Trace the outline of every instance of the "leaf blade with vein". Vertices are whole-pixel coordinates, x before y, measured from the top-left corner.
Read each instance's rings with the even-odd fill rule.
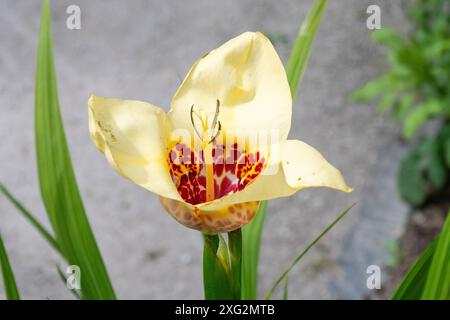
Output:
[[[55,239],[45,227],[23,206],[9,191],[4,185],[0,183],[0,190],[5,196],[16,208],[20,212],[38,231],[47,241],[55,250],[61,253],[60,249]]]
[[[8,257],[1,235],[0,236],[0,268],[2,272],[4,285],[7,299],[10,300],[20,300],[20,295],[16,283],[15,279]]]
[[[43,2],[37,59],[35,96],[35,131],[39,181],[42,198],[57,241],[64,256],[70,264],[78,265],[83,273],[82,293],[84,299],[115,299],[115,295],[105,266],[87,218],[76,181],[65,136],[59,104],[53,54],[50,15],[49,0]]]

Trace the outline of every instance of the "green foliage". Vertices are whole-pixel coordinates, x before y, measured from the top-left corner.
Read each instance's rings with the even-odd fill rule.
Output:
[[[402,125],[404,137],[410,141],[431,119],[439,119],[437,134],[433,136],[429,136],[414,143],[413,149],[402,161],[400,165],[398,185],[402,199],[414,206],[422,206],[433,192],[442,190],[448,181],[448,173],[450,165],[450,56],[450,12],[447,0],[416,0],[412,3],[410,16],[413,27],[412,32],[405,36],[391,29],[385,28],[372,33],[373,41],[385,47],[387,52],[386,56],[390,66],[389,70],[377,79],[370,81],[352,94],[352,100],[360,102],[368,101],[379,98],[378,110],[382,114],[391,112],[398,123]]]
[[[398,186],[401,197],[407,202],[413,206],[420,206],[424,204],[430,194],[442,190],[448,182],[449,170],[448,154],[450,153],[450,124],[441,127],[438,133],[434,136],[422,139],[405,157],[400,164],[398,179]]]
[[[56,237],[54,237],[28,212],[20,202],[13,197],[4,186],[0,184],[0,190],[38,231],[65,259],[69,264],[79,266],[82,273],[81,294],[83,299],[115,299],[115,295],[107,272],[86,215],[75,177],[65,136],[59,105],[52,45],[50,10],[49,1],[45,0],[43,3],[38,47],[35,92],[35,127],[36,147],[38,174],[41,194],[51,226]]]
[[[399,241],[395,240],[387,240],[385,243],[385,248],[388,254],[388,256],[385,263],[387,267],[395,268],[399,266],[401,262],[402,258],[402,254],[401,247]]]
[[[393,300],[417,300],[421,298],[423,289],[425,285],[434,252],[436,246],[437,240],[434,240],[428,247],[421,255],[413,266],[409,271],[402,281],[402,282],[392,297]]]
[[[20,202],[21,201],[17,200],[0,182],[0,192],[4,194],[4,195],[16,208],[20,212],[38,231],[44,239],[46,239],[49,244],[58,252],[62,254],[58,244],[54,238],[50,233]]]
[[[242,296],[241,289],[241,285],[242,273],[241,275],[242,267],[242,233],[241,228],[228,233],[229,246],[230,258],[230,275],[231,283],[233,294],[233,299],[240,300]]]
[[[411,18],[414,28],[413,32],[409,36],[404,36],[394,30],[386,28],[373,32],[373,41],[387,48],[387,58],[390,68],[385,74],[376,79],[369,82],[360,89],[352,94],[353,100],[361,102],[380,98],[379,108],[381,113],[392,110],[396,118],[403,126],[403,134],[408,139],[412,138],[423,126],[426,122],[433,118],[450,119],[450,11],[444,6],[448,5],[447,0],[415,0],[411,9]]]
[[[66,140],[60,111],[53,54],[49,2],[44,0],[39,39],[36,77],[35,100],[35,130],[38,171],[41,195],[58,244],[68,263],[79,266],[83,274],[82,295],[84,299],[114,299],[115,295],[104,264],[86,215],[83,203],[77,185]]]
[[[322,15],[327,4],[327,0],[314,0],[311,8],[308,12],[298,32],[297,37],[291,52],[286,69],[287,76],[291,90],[292,97],[295,100],[307,63],[315,35],[321,20]]]
[[[219,247],[221,241],[218,235],[204,235],[203,267],[204,293],[206,300],[229,300],[233,298],[233,290],[229,275],[229,260],[224,260],[225,255],[220,254]]]
[[[400,300],[414,300],[418,299],[437,300],[450,300],[450,274],[449,270],[450,262],[450,212],[449,212],[440,234],[429,246],[422,254],[414,265],[407,274],[391,299]]]
[[[242,228],[243,241],[242,254],[242,299],[253,300],[257,298],[257,277],[259,256],[262,232],[264,224],[265,217],[267,213],[267,208],[268,202],[266,201],[262,201],[255,216],[247,225]]]
[[[448,214],[440,235],[437,241],[427,278],[422,295],[422,299],[445,300],[450,300],[450,214]]]
[[[20,296],[12,269],[10,265],[6,250],[3,243],[1,236],[0,237],[0,269],[2,273],[3,277],[3,281],[5,289],[7,300],[20,300]]]
[[[242,251],[242,230],[240,228],[228,233],[228,245],[222,235],[204,235],[203,274],[204,278],[204,289],[205,299],[210,300],[226,299],[231,300],[240,300],[242,296],[241,282],[243,278],[242,273],[242,260],[243,256]]]

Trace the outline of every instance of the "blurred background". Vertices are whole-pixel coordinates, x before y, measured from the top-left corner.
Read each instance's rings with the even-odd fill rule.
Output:
[[[65,0],[52,2],[54,45],[61,108],[74,167],[87,212],[118,297],[124,299],[203,299],[202,276],[202,235],[178,224],[162,209],[156,196],[124,179],[113,171],[91,142],[88,132],[87,101],[91,94],[148,101],[167,110],[173,94],[194,61],[210,50],[245,31],[261,31],[271,39],[282,60],[286,61],[300,24],[311,4],[307,0],[151,1],[97,1]],[[348,97],[357,89],[387,70],[386,49],[370,40],[373,32],[366,27],[367,7],[375,3],[381,10],[381,25],[406,34],[414,27],[407,10],[411,1],[342,0],[330,1],[323,17],[293,112],[291,138],[300,139],[314,146],[341,171],[355,191],[350,194],[318,189],[302,191],[289,198],[271,201],[263,235],[260,262],[260,292],[262,296],[298,253],[340,213],[353,203],[358,204],[345,219],[323,239],[289,275],[289,299],[376,298],[390,293],[389,282],[397,276],[389,269],[402,264],[402,239],[411,224],[410,206],[400,199],[397,184],[399,164],[410,148],[401,136],[403,129],[388,117],[380,116],[374,102],[361,102],[371,99],[366,91],[353,100]],[[0,180],[47,226],[47,219],[40,197],[36,172],[33,123],[35,65],[40,8],[40,1],[0,1],[5,9],[0,12],[0,120]],[[4,197],[0,195],[0,227],[23,299],[64,299],[73,298],[60,281],[55,265],[63,263],[41,237]],[[384,291],[375,293],[366,287],[368,265],[380,265]],[[66,8],[73,3],[81,7],[81,30],[68,30]],[[427,221],[423,215],[418,221]]]

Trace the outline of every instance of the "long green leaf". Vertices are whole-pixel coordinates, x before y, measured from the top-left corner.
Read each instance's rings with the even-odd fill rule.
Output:
[[[262,232],[267,211],[268,201],[262,201],[255,216],[247,225],[242,228],[242,279],[241,281],[242,299],[249,300],[253,300],[257,298],[257,281],[258,277],[257,273],[257,269],[259,258],[260,247]]]
[[[10,265],[6,250],[3,243],[1,235],[0,236],[0,265],[3,277],[3,280],[6,293],[7,300],[20,300],[20,296],[12,269]]]
[[[424,288],[431,263],[435,248],[436,248],[437,240],[436,238],[421,255],[416,262],[412,268],[411,268],[394,294],[390,299],[397,300],[417,300],[421,298],[422,294]]]
[[[293,268],[306,254],[322,237],[326,234],[345,216],[356,204],[354,204],[351,206],[343,212],[326,228],[301,252],[286,270],[277,280],[267,293],[266,295],[266,299],[270,299],[271,296],[276,287],[287,277],[289,273]]]
[[[56,266],[56,270],[64,286],[67,286],[67,279],[65,275],[59,266]],[[70,290],[76,299],[81,300],[79,299],[83,299],[77,290]]]
[[[436,247],[434,251],[431,263],[422,295],[422,299],[433,300],[445,300],[450,299],[450,211],[437,241]]]
[[[47,213],[58,243],[65,258],[71,264],[79,266],[83,275],[82,290],[83,299],[114,299],[115,295],[104,264],[86,215],[73,170],[63,127],[58,98],[56,78],[53,55],[49,1],[45,0],[43,4],[40,29],[37,62],[35,97],[35,130],[38,171],[41,194]]]
[[[298,90],[300,86],[304,71],[306,67],[314,37],[320,23],[322,15],[327,4],[327,0],[314,0],[311,8],[308,12],[298,32],[296,40],[290,54],[286,70],[292,96],[294,100],[297,95]]]
[[[321,17],[326,6],[328,0],[314,0],[313,4],[309,11],[298,32],[297,37],[291,52],[286,69],[287,76],[291,91],[292,98],[295,101],[308,60],[314,38],[317,30],[320,23]],[[243,258],[242,265],[243,269],[242,276],[242,299],[256,299],[257,291],[257,277],[261,234],[267,210],[267,201],[262,201],[256,216],[247,226],[243,228]]]
[[[229,279],[228,270],[225,269],[225,265],[229,267],[228,261],[225,262],[220,260],[218,253],[220,240],[218,235],[204,235],[203,267],[204,290],[205,300],[229,300],[233,299],[233,294]]]
[[[16,208],[38,231],[48,242],[55,250],[61,253],[60,249],[56,241],[52,235],[47,230],[16,198],[8,191],[4,185],[0,183],[0,190],[5,196]]]

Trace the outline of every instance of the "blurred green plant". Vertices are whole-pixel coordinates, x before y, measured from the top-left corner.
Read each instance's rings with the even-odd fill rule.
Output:
[[[403,127],[403,136],[409,141],[413,142],[413,150],[401,161],[398,179],[398,184],[401,196],[407,202],[414,206],[420,206],[424,204],[429,196],[435,192],[443,189],[448,184],[448,173],[450,166],[450,12],[448,0],[415,0],[411,6],[410,17],[413,27],[411,31],[407,36],[403,36],[395,30],[384,28],[372,33],[374,41],[387,49],[387,57],[390,67],[388,71],[378,78],[369,82],[352,94],[352,99],[357,102],[365,102],[379,97],[378,109],[381,114],[391,112],[396,120]],[[414,136],[432,119],[438,119],[439,125],[437,133],[428,135],[418,141],[411,141]]]
[[[386,265],[387,266],[391,268],[395,268],[399,267],[403,257],[403,252],[402,252],[400,243],[398,240],[394,240],[390,239],[392,240],[387,240],[384,245],[386,250],[388,254],[388,256],[385,263]]]

